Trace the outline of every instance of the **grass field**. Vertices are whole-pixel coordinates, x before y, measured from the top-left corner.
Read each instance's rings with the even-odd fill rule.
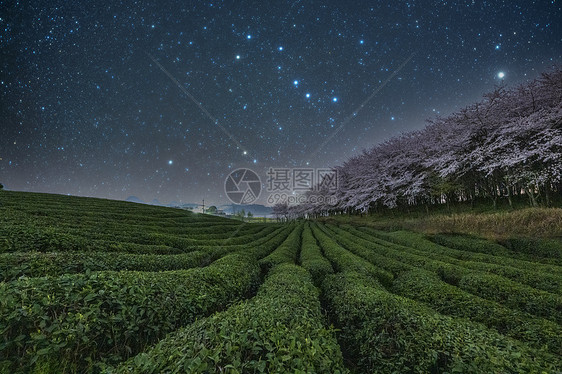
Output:
[[[0,191],[0,373],[250,373],[273,372],[308,373],[555,373],[562,370],[562,244],[555,236],[506,235],[487,240],[472,231],[428,230],[402,225],[380,227],[373,219],[339,218],[320,222],[248,223],[176,209],[106,200],[53,195]]]
[[[419,210],[407,212],[397,210],[363,216],[355,215],[338,215],[320,218],[324,222],[342,224],[346,223],[369,226],[377,229],[386,231],[403,229],[427,234],[450,233],[473,235],[484,237],[491,240],[502,240],[514,238],[562,239],[562,206],[546,208],[532,208],[522,205],[516,209],[505,207],[498,209],[491,209],[490,207],[471,209],[469,205],[460,205],[454,209],[448,210],[440,209],[428,212]]]

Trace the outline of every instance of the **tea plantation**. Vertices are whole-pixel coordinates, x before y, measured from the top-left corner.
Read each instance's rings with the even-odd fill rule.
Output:
[[[287,224],[245,222],[169,208],[98,199],[42,194],[0,191],[0,373],[260,373],[264,372],[321,373],[554,373],[562,371],[562,248],[558,240],[516,239],[498,243],[470,236],[440,234],[431,236],[405,231],[385,232],[362,226],[299,221]]]

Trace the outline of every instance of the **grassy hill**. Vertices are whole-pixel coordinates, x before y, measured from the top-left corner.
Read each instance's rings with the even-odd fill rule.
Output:
[[[0,191],[0,373],[225,373],[286,372],[316,373],[431,372],[555,372],[562,367],[562,245],[554,239],[507,236],[499,240],[423,228],[424,219],[338,217],[322,222],[248,223],[177,209],[99,199],[43,194]],[[559,212],[533,210],[509,213],[502,219],[520,226]],[[531,217],[529,221],[515,221],[511,213]],[[497,220],[493,214],[481,215],[486,222]]]

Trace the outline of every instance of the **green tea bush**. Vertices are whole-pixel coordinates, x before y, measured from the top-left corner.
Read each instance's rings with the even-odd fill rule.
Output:
[[[501,256],[510,255],[510,251],[505,247],[497,243],[473,236],[456,234],[438,234],[429,236],[428,239],[443,246],[460,250],[465,251],[483,253],[494,255],[499,255]]]
[[[505,256],[494,256],[489,254],[464,251],[445,247],[432,242],[424,238],[422,234],[406,231],[397,231],[389,233],[379,231],[364,227],[359,227],[360,230],[380,239],[404,246],[410,247],[434,255],[452,257],[461,260],[482,262],[504,266],[509,266],[521,269],[527,271],[532,271],[543,274],[557,274],[562,276],[562,267],[554,265],[540,263],[512,258]]]
[[[326,225],[325,227],[329,229],[336,241],[351,252],[361,257],[377,266],[382,268],[390,272],[395,275],[402,273],[400,272],[409,271],[416,268],[415,267],[407,264],[379,254],[373,249],[377,245],[355,236],[349,232],[338,228],[337,226]]]
[[[4,252],[29,251],[49,252],[60,251],[75,251],[87,249],[87,243],[84,238],[63,232],[60,228],[48,227],[44,228],[31,226],[13,226],[9,233],[5,236]]]
[[[514,340],[506,337],[477,323],[441,315],[420,303],[389,293],[363,274],[346,272],[326,277],[323,286],[323,292],[330,314],[334,319],[337,328],[341,329],[339,339],[341,346],[345,348],[343,353],[349,361],[356,365],[356,372],[383,373],[443,373],[447,372],[470,373],[511,373],[552,372],[556,370],[557,359],[549,354],[532,349]]]
[[[457,256],[455,252],[468,253],[460,251],[446,248],[431,242],[427,249],[421,250],[414,244],[410,247],[389,243],[383,243],[379,240],[375,240],[371,239],[374,245],[380,245],[403,252],[407,252],[424,258],[433,259],[442,263],[448,263],[455,266],[499,275],[529,286],[553,293],[562,294],[562,274],[552,273],[546,272],[550,269],[543,268],[539,271],[532,269],[524,269],[511,266],[510,259],[506,257],[506,264],[493,263],[484,262],[480,262],[470,256],[473,252],[468,255]],[[456,258],[458,257],[467,257],[467,260]],[[424,242],[420,242],[422,247],[426,246]],[[359,232],[358,236],[367,235]],[[554,267],[549,265],[537,264],[543,266]],[[489,256],[499,259],[502,259],[497,256]],[[466,272],[463,270],[458,270],[462,273]],[[435,246],[432,250],[429,246]],[[358,231],[351,231],[355,233]]]
[[[369,275],[374,277],[386,285],[391,285],[394,276],[389,272],[375,266],[369,262],[341,247],[315,223],[312,228],[314,235],[328,260],[333,264],[334,268],[337,272],[348,271],[355,271],[360,273]]]
[[[0,254],[0,281],[8,281],[24,276],[30,277],[47,276],[57,276],[66,274],[108,270],[161,271],[187,269],[207,265],[211,259],[208,253],[194,251],[186,254],[174,255],[142,255],[122,253],[92,252],[56,252],[52,253],[22,252]]]
[[[562,323],[562,296],[535,289],[531,287],[519,284],[493,274],[473,273],[462,276],[459,282],[458,287],[474,294],[490,300],[496,301],[506,306],[513,308],[560,323]]]
[[[302,239],[300,259],[301,266],[307,270],[311,274],[314,284],[318,286],[321,284],[325,276],[334,272],[331,264],[324,256],[313,235],[309,224],[305,225],[302,235]]]
[[[512,308],[558,322],[562,319],[562,296],[531,287],[497,275],[475,270],[433,259],[431,255],[422,256],[412,248],[391,246],[385,247],[376,244],[369,247],[374,251],[382,255],[413,266],[428,270],[437,274],[448,283],[455,285],[468,292],[486,299],[498,302]]]
[[[508,239],[502,240],[499,242],[504,246],[513,251],[531,255],[549,258],[553,258],[558,260],[562,260],[562,241],[559,239],[549,239],[527,238],[512,238]]]
[[[259,280],[260,269],[253,255],[234,254],[225,257],[204,268],[153,273],[149,272],[100,272],[87,275],[67,275],[60,277],[30,278],[0,284],[0,329],[2,336],[0,347],[0,367],[5,372],[27,372],[39,368],[47,372],[87,372],[92,370],[94,361],[117,362],[141,351],[169,332],[194,321],[196,317],[204,316],[224,308],[230,303],[241,299],[254,289]]]
[[[254,234],[270,229],[275,229],[274,225],[249,224],[245,223],[235,225],[222,223],[218,224],[212,224],[206,223],[201,226],[195,223],[181,226],[164,227],[158,226],[153,227],[153,232],[160,233],[164,233],[170,235],[176,235],[188,238],[201,240],[210,239],[224,239],[228,238],[235,233],[239,236]]]
[[[273,267],[278,264],[285,263],[295,263],[301,244],[301,237],[304,224],[298,224],[289,235],[285,241],[270,254],[266,257],[260,260],[260,265],[262,268],[262,272],[266,273]]]
[[[225,311],[200,320],[187,327],[169,335],[147,352],[139,354],[108,373],[220,373],[224,372],[231,373],[346,373],[340,349],[333,331],[324,327],[324,318],[320,306],[318,289],[313,285],[309,274],[303,268],[290,264],[282,264],[274,267],[254,299],[236,305]]]
[[[146,244],[142,244],[118,241],[102,241],[94,240],[88,244],[87,252],[93,251],[116,252],[135,254],[146,254],[163,255],[182,254],[186,252],[180,249],[162,245]]]
[[[245,233],[241,236],[235,235],[222,238],[213,238],[210,234],[205,238],[197,239],[169,234],[151,233],[150,236],[150,240],[151,244],[158,244],[178,248],[187,251],[191,248],[198,245],[214,246],[227,245],[248,245],[260,237],[260,233]],[[276,229],[274,227],[266,227],[261,230],[266,235]]]
[[[247,244],[233,244],[228,241],[223,241],[221,245],[211,244],[204,242],[185,248],[185,252],[198,251],[213,253],[228,253],[240,250],[245,250],[249,248],[255,248],[261,246],[275,238],[278,238],[280,234],[285,233],[287,229],[287,226],[277,226],[262,235],[256,235],[253,241]]]
[[[423,270],[414,270],[400,275],[394,280],[392,291],[401,295],[427,304],[439,313],[464,318],[468,318],[472,321],[481,323],[507,336],[526,342],[534,347],[550,351],[562,358],[562,328],[559,324],[513,309],[508,308],[498,303],[480,298],[440,280],[438,276]]]
[[[554,274],[549,274],[544,271],[539,273],[510,266],[497,266],[487,263],[467,262],[468,267],[485,271],[500,275],[532,286],[543,290],[562,294],[562,274],[558,273]],[[488,253],[496,256],[500,256],[510,258],[518,258],[522,260],[535,262],[542,260],[533,255],[515,252],[504,247],[497,243],[478,238],[472,236],[439,234],[429,238],[433,241],[438,244],[463,251]],[[556,240],[530,240],[521,240],[522,243],[550,243],[553,257],[556,251]],[[558,244],[558,251],[562,252],[562,245]],[[556,265],[556,261],[549,261],[549,265]],[[520,242],[516,239],[510,239],[514,242]]]
[[[90,252],[94,251],[117,252],[122,252],[142,254],[171,254],[184,253],[183,250],[162,245],[147,244],[135,242],[129,242],[126,240],[134,240],[139,238],[128,238],[123,235],[118,235],[115,233],[103,235],[99,235],[94,239],[90,239],[84,236],[84,232],[74,231],[78,234],[72,234],[58,226],[56,228],[50,227],[38,227],[33,224],[26,225],[7,225],[0,228],[0,253],[15,252]]]
[[[267,256],[284,242],[293,230],[294,226],[288,225],[278,229],[274,232],[265,237],[259,239],[248,245],[219,246],[207,247],[203,247],[201,250],[210,255],[212,260],[215,260],[231,253],[238,253],[245,254],[249,252],[252,253],[255,258],[261,259]]]
[[[467,268],[498,275],[528,286],[541,290],[562,295],[562,275],[545,273],[546,272],[538,272],[530,270],[524,270],[508,266],[500,266],[493,264],[484,263],[472,261],[461,261],[457,262],[451,261],[451,262]]]

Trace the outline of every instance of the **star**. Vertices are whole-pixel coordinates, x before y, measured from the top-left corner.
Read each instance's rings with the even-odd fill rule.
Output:
[[[252,166],[255,158],[265,170],[274,163],[281,167],[303,166],[307,160],[312,166],[333,167],[354,156],[356,147],[368,148],[394,135],[394,131],[418,131],[441,113],[454,113],[473,103],[471,99],[494,89],[494,83],[516,85],[533,79],[562,62],[560,38],[555,27],[560,11],[559,1],[518,2],[516,6],[469,1],[472,24],[462,28],[467,12],[456,12],[457,1],[441,2],[439,9],[425,10],[390,2],[387,9],[350,2],[345,8],[303,6],[297,0],[292,9],[279,4],[264,12],[223,2],[192,2],[188,9],[179,1],[165,1],[159,7],[149,7],[134,1],[124,10],[116,1],[98,9],[94,21],[86,14],[59,7],[40,16],[25,11],[24,1],[6,2],[8,14],[18,14],[26,28],[4,21],[4,42],[18,58],[3,60],[0,82],[3,122],[0,149],[11,153],[0,160],[0,181],[14,189],[39,190],[113,198],[122,196],[121,189],[129,183],[148,179],[137,191],[150,201],[161,189],[163,200],[218,200],[223,191],[222,174],[232,168]],[[301,150],[316,146],[318,131],[338,128],[346,117],[345,137],[326,139],[330,142],[314,159]],[[367,20],[392,15],[383,26],[374,20],[370,31]],[[85,0],[76,0],[77,6],[84,8]],[[178,172],[185,180],[173,180]],[[374,99],[361,107],[372,94]],[[56,167],[64,161],[66,168]]]

